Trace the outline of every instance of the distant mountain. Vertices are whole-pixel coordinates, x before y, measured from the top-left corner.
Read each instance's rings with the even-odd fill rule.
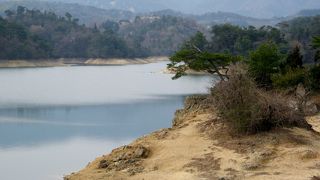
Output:
[[[208,26],[219,24],[223,24],[228,23],[241,26],[249,26],[249,25],[258,27],[266,25],[275,25],[283,20],[287,20],[287,18],[281,18],[261,19],[244,16],[238,14],[225,12],[217,12],[207,13],[200,15],[186,14],[176,11],[168,9],[166,10],[157,11],[149,13],[143,14],[140,15],[159,16],[167,16],[182,17],[194,20],[200,24]]]
[[[320,15],[320,9],[309,9],[307,10],[302,10],[298,13],[296,15],[297,17],[302,16],[313,16]]]
[[[98,7],[98,1],[91,1],[79,0],[82,4],[56,2],[40,1],[34,1],[30,0],[26,1],[17,1],[1,2],[4,0],[0,0],[0,16],[6,9],[15,9],[19,5],[24,6],[30,9],[38,9],[44,11],[52,11],[61,16],[64,16],[67,11],[75,17],[80,19],[80,23],[83,23],[92,26],[95,24],[100,24],[108,20],[115,21],[126,20],[133,21],[136,16],[168,16],[188,18],[196,21],[200,24],[207,26],[218,24],[230,23],[235,25],[246,26],[250,25],[259,27],[265,25],[276,25],[282,21],[286,21],[301,16],[311,16],[320,14],[320,9],[302,10],[290,16],[277,18],[255,18],[234,13],[222,12],[216,12],[197,14],[182,13],[182,12],[170,9],[166,9],[150,12],[135,12],[123,10],[113,9],[104,9],[102,8],[119,7],[128,7],[138,2],[147,3],[142,5],[146,7],[159,5],[157,2],[143,2],[146,0],[136,0],[128,4],[125,4],[126,0],[120,1],[115,1],[105,0],[110,3],[100,3],[101,8],[85,5],[84,4],[90,4]],[[157,6],[152,9],[160,9],[165,6]],[[67,0],[67,2],[75,2],[72,0]]]
[[[283,17],[288,16],[294,14],[299,11],[305,9],[309,9],[320,8],[320,0],[156,0],[88,0],[45,0],[48,1],[58,1],[68,3],[76,3],[93,6],[100,8],[109,9],[120,9],[140,13],[148,12],[157,11],[165,9],[171,9],[185,13],[192,14],[202,14],[208,12],[230,12],[246,16],[258,18],[264,18]]]
[[[110,9],[109,10],[98,8],[91,6],[82,5],[58,2],[31,1],[12,1],[8,2],[0,2],[0,14],[4,14],[4,11],[8,9],[16,9],[18,5],[26,7],[29,9],[37,9],[43,11],[51,11],[55,13],[60,16],[64,16],[67,11],[73,16],[79,19],[81,24],[85,24],[91,26],[95,24],[101,24],[107,20],[118,21],[125,19],[126,20],[134,20],[135,14],[129,11]]]
[[[199,24],[208,25],[222,24],[229,23],[234,25],[245,26],[249,26],[249,25],[258,27],[268,25],[273,26],[283,21],[287,21],[293,19],[297,17],[309,16],[313,16],[320,15],[320,9],[308,9],[299,11],[299,12],[289,16],[284,17],[264,18],[255,18],[247,16],[240,15],[235,13],[221,12],[217,12],[205,13],[200,15],[188,14],[183,13],[169,9],[158,11],[157,11],[149,13],[145,13],[144,15],[166,16],[170,16],[181,17],[192,19],[198,22]]]

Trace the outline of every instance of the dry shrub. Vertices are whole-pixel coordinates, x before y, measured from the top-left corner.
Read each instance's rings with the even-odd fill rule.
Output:
[[[247,67],[241,63],[230,67],[229,74],[229,80],[220,82],[216,86],[212,88],[212,93],[215,105],[219,112],[222,118],[226,120],[237,132],[248,133],[255,133],[269,130],[276,127],[298,127],[310,129],[312,128],[306,121],[303,115],[290,107],[286,99],[277,94],[272,94],[264,90],[258,89],[254,82],[247,74]]]

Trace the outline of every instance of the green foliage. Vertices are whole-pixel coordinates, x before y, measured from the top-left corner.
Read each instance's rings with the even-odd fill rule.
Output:
[[[222,25],[216,25],[212,27],[212,32],[211,51],[218,52],[229,52],[235,54],[248,55],[249,51],[256,49],[258,45],[266,41],[272,41],[278,44],[282,44],[286,43],[284,39],[284,35],[277,29],[273,27],[269,26],[264,26],[258,29],[252,26],[246,27],[241,27],[228,24]]]
[[[167,16],[155,17],[144,16],[140,17],[138,16],[133,23],[129,22],[126,25],[120,26],[118,33],[129,45],[130,48],[136,50],[139,57],[140,53],[144,54],[151,55],[172,55],[175,51],[179,50],[184,42],[197,33],[200,29],[199,25],[196,24],[195,21],[178,17]]]
[[[317,50],[314,57],[314,62],[317,63],[320,61],[320,50]]]
[[[312,45],[315,50],[316,48],[316,52],[314,58],[314,62],[316,63],[320,61],[320,36],[316,36],[314,37],[313,38]]]
[[[18,5],[17,11],[7,11],[7,19],[0,19],[0,59],[29,59],[52,58],[100,58],[123,57],[133,56],[128,49],[127,44],[118,35],[113,32],[109,31],[100,32],[99,30],[78,25],[78,19],[74,19],[70,13],[66,13],[65,17],[60,17],[51,12],[41,12],[38,10],[29,10]]]
[[[314,48],[320,48],[320,36],[315,36],[313,39],[312,44]]]
[[[285,66],[286,66],[293,69],[296,68],[302,68],[303,66],[303,56],[301,55],[300,48],[297,44],[294,48],[289,54],[286,60]]]
[[[282,88],[297,87],[300,83],[302,84],[306,84],[307,80],[307,77],[308,73],[306,69],[291,69],[284,74],[276,74],[272,76],[272,81],[274,86],[278,88]]]
[[[309,78],[310,88],[314,90],[320,90],[320,65],[319,65],[312,67],[309,71]]]
[[[176,73],[173,79],[177,79],[186,74],[185,72],[190,69],[197,71],[202,71],[207,72],[211,74],[216,74],[223,80],[227,79],[226,74],[223,74],[219,71],[223,70],[227,70],[227,66],[231,63],[233,63],[241,60],[241,58],[237,56],[233,56],[229,54],[225,53],[212,53],[207,51],[209,43],[201,32],[197,32],[194,36],[189,39],[191,40],[186,41],[180,50],[170,57],[170,63],[168,64],[168,68],[174,70]]]
[[[271,42],[266,42],[258,47],[258,49],[250,53],[250,57],[248,62],[250,75],[254,78],[258,85],[262,87],[270,87],[272,84],[271,76],[279,71],[279,67],[282,56],[279,51],[277,45]]]
[[[108,20],[108,21],[105,22],[101,24],[101,27],[106,31],[112,32],[115,33],[119,31],[119,27],[120,28],[118,23],[113,21]]]
[[[281,32],[282,32],[287,35],[286,36],[286,40],[288,41],[292,41],[299,42],[301,45],[301,49],[303,53],[304,59],[304,63],[313,63],[314,53],[314,47],[312,47],[312,41],[316,40],[317,39],[312,40],[315,36],[319,36],[320,32],[320,16],[318,15],[319,16],[303,17],[299,17],[289,21],[280,23],[278,26],[280,27]]]
[[[203,51],[207,50],[209,43],[206,38],[202,32],[198,31],[198,32],[182,45],[182,49],[193,49],[194,47],[198,48],[202,51]]]
[[[240,60],[240,57],[233,56],[228,54],[218,53],[210,53],[206,51],[203,51],[196,46],[192,44],[189,43],[189,45],[177,52],[172,56],[170,58],[171,63],[169,65],[168,63],[168,68],[175,70],[176,74],[173,78],[174,79],[180,78],[181,76],[185,75],[185,72],[189,69],[197,71],[205,71],[209,73],[213,74],[217,73],[219,76],[221,80],[225,80],[225,75],[221,74],[220,72],[221,70],[225,70],[230,63],[235,62]],[[193,37],[191,40],[194,39]]]

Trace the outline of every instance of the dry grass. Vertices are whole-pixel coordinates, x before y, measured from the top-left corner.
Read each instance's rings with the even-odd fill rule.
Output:
[[[292,109],[287,102],[287,100],[278,94],[273,94],[257,88],[254,82],[247,74],[246,67],[243,65],[239,64],[231,67],[229,73],[229,81],[223,81],[218,84],[212,89],[212,93],[215,105],[221,116],[227,122],[238,132],[247,133],[254,133],[271,130],[272,128],[279,127],[298,127],[310,129],[312,128],[307,122],[302,114]]]

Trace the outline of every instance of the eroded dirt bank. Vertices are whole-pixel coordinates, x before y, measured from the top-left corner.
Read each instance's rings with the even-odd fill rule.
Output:
[[[114,150],[109,154],[98,158],[92,162],[85,168],[78,172],[65,177],[65,180],[70,180],[135,179],[139,180],[158,179],[174,180],[199,179],[302,179],[316,179],[320,174],[320,136],[318,132],[320,131],[320,115],[309,117],[308,120],[313,126],[315,131],[308,131],[304,129],[295,128],[291,129],[276,129],[270,132],[247,136],[241,136],[233,135],[228,126],[221,121],[217,116],[214,109],[210,104],[210,100],[203,96],[188,97],[185,104],[185,109],[177,111],[172,128],[160,130],[149,135],[138,139],[131,144]]]

